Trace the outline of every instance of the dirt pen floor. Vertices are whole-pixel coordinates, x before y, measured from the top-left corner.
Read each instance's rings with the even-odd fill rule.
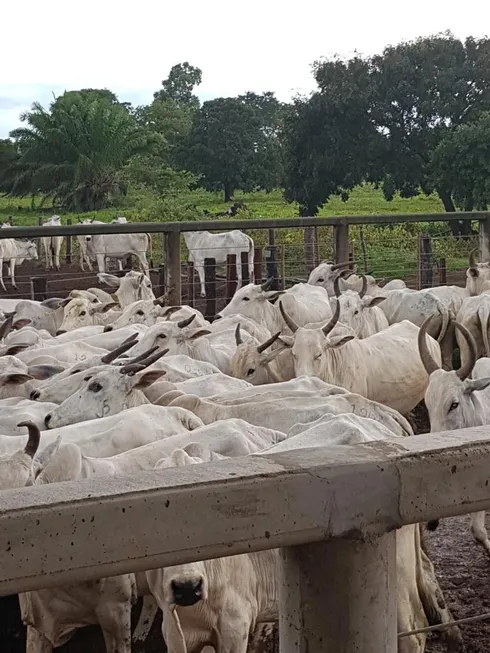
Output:
[[[457,619],[490,612],[490,558],[475,542],[469,530],[469,518],[465,516],[442,521],[437,531],[433,533],[426,533],[426,541],[431,558],[436,567],[438,578],[453,617]],[[21,622],[17,597],[0,598],[0,653],[25,653],[25,630]],[[84,288],[98,285],[96,274],[81,274],[79,267],[74,264],[70,266],[63,265],[61,272],[49,275],[49,296],[65,297],[73,287]],[[100,631],[96,626],[82,629],[65,645],[57,650],[61,653],[105,653],[105,646]],[[480,622],[461,626],[466,653],[490,653],[490,619]],[[156,619],[145,647],[133,647],[133,653],[163,653],[165,649],[160,633],[160,620]],[[30,275],[41,276],[46,273],[36,265],[29,268],[22,266],[22,277],[18,277],[19,293],[29,298],[30,290]],[[412,418],[417,433],[423,433],[429,430],[425,408],[421,407]],[[447,649],[440,643],[438,635],[434,633],[429,640],[425,653],[442,653]],[[464,286],[464,272],[448,274],[448,283]],[[278,645],[276,636],[263,653],[277,653]],[[224,290],[217,288],[220,299],[218,310],[224,305]],[[138,603],[133,612],[135,625],[140,607]],[[415,280],[409,279],[406,284],[414,287]],[[0,297],[18,296],[10,292]],[[204,308],[199,300],[195,308]],[[486,526],[490,529],[490,518]]]

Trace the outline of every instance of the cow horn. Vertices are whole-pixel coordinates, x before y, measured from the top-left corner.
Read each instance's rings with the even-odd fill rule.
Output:
[[[274,277],[271,277],[265,281],[261,286],[262,291],[268,291],[271,287],[274,281]]]
[[[427,331],[428,325],[432,318],[430,315],[424,322],[420,328],[418,335],[418,344],[419,354],[423,364],[426,371],[429,376],[436,370],[440,369],[439,365],[436,362],[429,351],[427,343]]]
[[[118,347],[113,350],[108,352],[106,355],[102,356],[101,361],[104,364],[110,364],[115,360],[122,354],[128,350],[136,344],[138,338],[138,334],[134,333],[120,344]]]
[[[322,329],[323,332],[325,336],[329,336],[328,335],[333,329],[337,323],[339,319],[340,315],[340,303],[337,299],[336,302],[336,307],[333,315],[331,319]]]
[[[24,421],[16,425],[19,427],[27,427],[29,435],[28,441],[25,447],[24,452],[33,459],[39,447],[41,434],[38,426],[34,422],[30,421]]]
[[[359,297],[362,298],[365,296],[367,289],[367,278],[365,274],[361,274],[362,281],[362,285],[361,289],[359,293]]]
[[[459,368],[456,372],[458,376],[462,381],[469,377],[472,371],[477,359],[477,346],[473,336],[462,324],[455,322],[455,326],[457,330],[459,330],[465,339],[469,347],[470,351],[470,356],[467,362]]]
[[[270,338],[263,343],[258,346],[257,349],[258,353],[262,353],[269,347],[278,339],[281,334],[281,331],[280,331],[276,333]]]
[[[170,350],[168,348],[163,350],[159,350],[154,353],[143,359],[139,362],[135,364],[134,361],[129,364],[124,366],[120,368],[120,373],[132,376],[137,372],[141,371],[148,367],[158,360]]]
[[[137,364],[139,363],[159,349],[158,345],[155,345],[138,356],[132,359],[128,364]]]
[[[478,248],[475,248],[471,250],[469,256],[469,267],[474,267],[476,266],[475,257],[475,253],[479,252],[478,251]]]
[[[241,335],[241,330],[240,323],[238,323],[235,330],[235,335],[236,345],[238,346],[244,343],[243,342]]]
[[[177,326],[180,328],[184,328],[190,325],[195,318],[196,316],[195,312],[194,314],[189,317],[189,318],[181,320],[182,321],[177,322]]]
[[[353,274],[353,272],[349,271],[343,271],[335,277],[334,282],[333,284],[335,297],[340,297],[342,293],[342,292],[339,285],[341,277],[342,278],[346,279],[347,278]]]
[[[279,301],[279,306],[282,317],[283,317],[284,321],[291,331],[293,334],[297,331],[299,327],[287,313],[283,307],[282,302],[283,301]]]
[[[173,306],[167,307],[163,314],[164,317],[168,319],[171,315],[180,310],[183,307],[180,305],[176,306]],[[154,300],[154,305],[155,303],[158,300]]]
[[[354,261],[345,261],[347,262],[342,262],[334,264],[331,266],[331,270],[335,270],[352,265],[356,262]]]
[[[12,313],[0,326],[0,340],[1,340],[7,336],[10,332],[12,328],[13,322],[13,315]]]

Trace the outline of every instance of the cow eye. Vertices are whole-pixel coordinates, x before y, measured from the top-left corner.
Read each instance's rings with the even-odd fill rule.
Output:
[[[88,389],[92,392],[99,392],[102,388],[101,384],[99,383],[100,382],[94,381],[89,385]]]
[[[74,370],[70,373],[72,375],[80,372],[81,370],[76,369]]]
[[[359,310],[355,310],[354,313],[354,315],[357,315],[359,312]]]
[[[455,401],[454,403],[453,401],[449,408],[449,412],[450,412],[458,408],[459,406],[459,402]]]
[[[139,310],[136,312],[136,316],[137,315],[143,316],[144,314],[145,313],[141,310]]]
[[[254,368],[250,368],[247,373],[247,376],[250,376],[254,374],[255,373],[255,369]]]
[[[249,298],[247,297],[243,297],[243,301],[249,301]]]
[[[314,356],[314,360],[318,360],[321,356],[321,353],[319,353]]]
[[[166,334],[161,333],[160,335],[159,333],[157,337],[160,338],[166,338]]]
[[[84,379],[83,379],[85,382],[91,379],[92,377],[92,375],[87,375],[89,376],[84,377]]]
[[[324,278],[320,278],[319,277],[318,282],[323,283],[324,282]]]
[[[80,316],[84,316],[86,315],[86,311],[81,311],[80,314]]]

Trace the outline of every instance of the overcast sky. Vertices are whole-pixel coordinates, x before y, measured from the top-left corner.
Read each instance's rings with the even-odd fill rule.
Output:
[[[120,99],[137,104],[148,103],[173,64],[186,61],[203,69],[203,81],[197,92],[202,100],[220,96],[231,96],[250,90],[261,92],[272,89],[282,101],[298,92],[306,93],[312,90],[311,64],[320,57],[336,54],[349,55],[356,50],[365,55],[380,51],[385,45],[450,29],[458,37],[483,36],[485,28],[490,33],[490,3],[479,0],[413,0],[401,3],[390,0],[345,0],[338,2],[316,0],[248,0],[241,2],[226,0],[188,0],[179,2],[152,0],[125,1],[117,0],[43,0],[0,0],[2,35],[0,43],[0,139],[19,124],[18,115],[36,101],[47,105],[55,94],[83,87],[108,88],[117,93]]]

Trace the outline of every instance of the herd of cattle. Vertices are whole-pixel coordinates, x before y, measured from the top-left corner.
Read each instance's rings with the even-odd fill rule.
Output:
[[[490,265],[470,259],[465,288],[445,286],[415,292],[397,279],[381,288],[373,277],[353,274],[346,264],[320,263],[307,280],[284,291],[271,290],[271,281],[239,287],[231,301],[210,324],[199,311],[188,306],[166,306],[163,298],[155,297],[146,271],[131,271],[119,279],[100,270],[99,279],[113,287],[113,295],[97,287],[71,291],[69,298],[42,301],[0,299],[0,490],[105,476],[134,475],[141,471],[217,461],[230,457],[264,455],[296,448],[360,443],[414,434],[407,416],[425,398],[433,432],[490,423],[490,341]],[[47,653],[66,642],[80,625],[100,624],[108,653],[131,653],[132,642],[145,640],[158,608],[164,613],[162,631],[169,653],[198,653],[207,645],[222,653],[246,653],[249,636],[257,642],[278,615],[277,550],[188,564],[18,595],[27,631],[27,651]],[[421,525],[403,527],[397,532],[398,630],[406,631],[452,621],[431,563],[421,545]],[[425,632],[398,640],[400,653],[423,653],[425,646]],[[483,512],[472,517],[473,536],[490,552]],[[143,609],[135,632],[131,635],[131,607],[137,597],[143,597]],[[458,647],[462,639],[457,625],[442,630],[449,646]],[[454,371],[452,361],[456,345],[460,350],[460,362]]]

